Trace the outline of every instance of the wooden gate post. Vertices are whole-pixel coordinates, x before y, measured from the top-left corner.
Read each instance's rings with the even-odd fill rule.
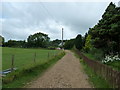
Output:
[[[11,71],[13,71],[14,67],[14,55],[12,55],[11,64]]]
[[[49,58],[49,51],[48,53],[48,60]]]

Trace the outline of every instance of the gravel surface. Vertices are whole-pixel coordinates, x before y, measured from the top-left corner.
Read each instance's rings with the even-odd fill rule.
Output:
[[[67,50],[66,51],[66,55],[53,66],[44,73],[44,74],[34,81],[29,83],[29,84],[24,87],[29,88],[92,88],[92,87],[88,81],[88,78],[86,74],[85,74],[81,65],[78,58],[76,58],[72,52]]]

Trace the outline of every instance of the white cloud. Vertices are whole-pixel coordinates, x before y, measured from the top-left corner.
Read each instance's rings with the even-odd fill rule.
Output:
[[[81,3],[82,2],[77,3],[73,2],[72,3],[60,2],[62,3],[54,2],[56,3],[50,2],[43,3],[39,2],[23,2],[20,3],[16,2],[12,2],[10,3],[4,2],[3,5],[2,13],[2,20],[3,24],[2,33],[6,40],[12,39],[23,40],[27,39],[28,36],[37,32],[41,32],[45,33],[49,35],[51,39],[61,39],[61,28],[64,28],[64,39],[69,39],[75,37],[76,37],[77,34],[81,34],[84,35],[84,34],[88,29],[89,28],[96,24],[101,17],[109,3],[110,2],[92,3],[87,2]]]

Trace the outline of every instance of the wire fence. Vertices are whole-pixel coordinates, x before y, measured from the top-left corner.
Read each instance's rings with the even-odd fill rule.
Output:
[[[42,54],[43,53],[32,52],[34,53],[26,54],[23,56],[22,55],[24,54],[13,54],[6,57],[8,58],[3,58],[7,61],[5,62],[4,60],[3,64],[5,65],[2,70],[5,71],[9,69],[12,71],[15,69],[13,68],[16,68],[21,69],[27,67],[25,66],[29,66],[35,64],[39,64],[37,63],[42,64],[53,58],[57,56],[60,52],[49,52]]]
[[[81,57],[82,57],[86,64],[91,68],[92,68],[95,73],[101,76],[107,81],[108,81],[109,84],[112,85],[113,88],[120,88],[120,72],[115,70],[108,66],[97,61],[93,60],[90,59],[81,53],[80,51],[76,50],[74,51]]]

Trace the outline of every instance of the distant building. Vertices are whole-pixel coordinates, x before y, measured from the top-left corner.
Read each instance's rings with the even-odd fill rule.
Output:
[[[62,46],[62,42],[57,46],[61,46],[60,47]],[[63,46],[65,43],[66,42],[63,42]]]
[[[59,48],[56,48],[56,50],[60,50],[62,48],[57,47]]]

